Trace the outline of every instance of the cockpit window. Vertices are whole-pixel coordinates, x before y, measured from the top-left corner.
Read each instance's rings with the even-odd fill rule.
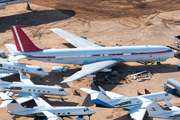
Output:
[[[42,71],[44,69],[40,68],[38,69],[36,70],[38,71]]]
[[[64,89],[59,89],[59,91],[64,91]]]
[[[132,104],[131,103],[131,101],[127,101],[123,102],[117,105],[123,106],[122,105]]]
[[[84,112],[88,111],[89,109],[87,107],[85,110],[84,108]]]
[[[172,49],[168,49],[167,52],[172,52]]]

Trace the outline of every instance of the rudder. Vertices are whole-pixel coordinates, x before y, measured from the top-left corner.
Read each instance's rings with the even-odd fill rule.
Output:
[[[29,38],[23,31],[20,27],[21,26],[11,26],[11,30],[12,30],[15,41],[16,47],[17,47],[17,51],[24,52],[31,52],[42,51],[42,49],[40,49],[36,46],[34,44]]]

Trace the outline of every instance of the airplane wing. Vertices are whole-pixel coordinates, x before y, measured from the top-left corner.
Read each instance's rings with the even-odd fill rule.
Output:
[[[84,65],[81,70],[77,72],[60,83],[62,83],[71,82],[79,79],[84,77],[88,75],[99,71],[103,69],[104,68],[106,68],[114,65],[120,61],[114,60],[107,60],[105,61],[101,61],[88,64]]]
[[[15,71],[1,71],[0,74],[0,78],[2,78],[7,77],[18,73]]]
[[[54,108],[44,100],[42,98],[38,97],[31,91],[31,93],[35,102],[36,102],[37,106],[45,107],[46,108]]]
[[[24,103],[25,102],[29,101],[33,99],[32,95],[28,94],[24,96],[19,95],[22,97],[17,98],[16,101],[20,104]]]
[[[136,97],[141,100],[143,102],[142,105],[137,107],[130,110],[129,113],[132,118],[136,120],[143,120],[144,116],[146,112],[146,107],[150,105],[152,102],[151,100],[144,98],[140,96]]]
[[[136,120],[143,120],[144,116],[146,112],[146,108],[137,107],[132,109],[129,111],[129,113],[131,117],[132,118]]]
[[[166,99],[165,99],[167,106],[172,110],[180,110],[180,108],[176,106],[171,105]]]
[[[52,28],[54,29],[49,29],[51,30],[55,33],[57,34],[64,39],[69,42],[73,45],[78,48],[83,48],[98,47],[103,47],[100,45],[96,44],[81,37],[73,34],[62,29],[56,28]]]
[[[62,118],[57,116],[58,115],[55,115],[52,113],[48,111],[41,111],[47,116],[48,120],[64,120]]]
[[[13,100],[13,99],[2,92],[0,92],[0,97],[1,97],[3,101],[1,105],[0,104],[0,108],[4,108],[5,107],[10,103],[15,100]]]
[[[20,80],[25,84],[35,85],[34,84],[26,75],[25,75],[18,69],[19,74],[20,76]]]

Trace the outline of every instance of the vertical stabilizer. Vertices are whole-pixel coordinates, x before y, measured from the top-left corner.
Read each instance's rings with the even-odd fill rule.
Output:
[[[40,49],[36,46],[34,44],[29,38],[23,31],[20,27],[21,26],[11,26],[11,30],[12,30],[16,45],[17,49],[17,51],[24,52],[31,52],[42,51],[42,49]]]

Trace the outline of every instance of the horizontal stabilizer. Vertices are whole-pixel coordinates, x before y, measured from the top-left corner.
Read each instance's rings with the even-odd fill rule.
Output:
[[[9,51],[12,55],[16,52],[17,52],[17,49],[15,45],[13,44],[5,44],[5,46]]]
[[[147,110],[149,114],[149,116],[152,116],[158,114],[165,113],[165,109],[164,111],[154,100],[150,105],[146,107]]]
[[[165,99],[167,106],[172,110],[180,110],[180,108],[176,106],[171,105],[166,99]]]
[[[27,58],[29,56],[22,55],[18,55],[14,57],[12,57],[8,60],[13,61],[17,61],[21,59]]]

